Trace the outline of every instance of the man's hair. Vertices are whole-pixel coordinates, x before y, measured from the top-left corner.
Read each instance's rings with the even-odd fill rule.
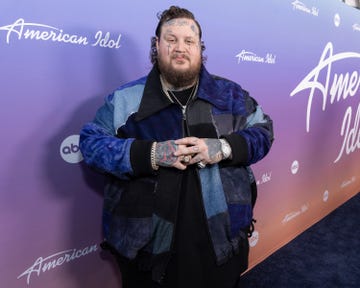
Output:
[[[157,56],[156,42],[160,37],[161,29],[163,24],[171,20],[179,18],[185,18],[193,20],[197,26],[199,31],[199,36],[201,48],[201,52],[202,62],[204,63],[206,59],[203,55],[203,51],[205,50],[205,46],[202,40],[201,41],[202,33],[201,26],[195,18],[194,14],[185,8],[181,8],[177,6],[172,6],[168,9],[158,13],[157,16],[159,22],[156,28],[155,33],[156,36],[152,36],[151,40],[150,59],[153,65],[157,63]]]

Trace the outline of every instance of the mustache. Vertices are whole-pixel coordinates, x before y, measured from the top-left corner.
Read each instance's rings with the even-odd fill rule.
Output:
[[[171,55],[171,59],[182,58],[188,60],[191,58],[187,57],[189,56],[183,53],[175,52],[174,52],[172,56]]]

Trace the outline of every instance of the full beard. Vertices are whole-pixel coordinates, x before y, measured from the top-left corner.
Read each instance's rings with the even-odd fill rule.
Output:
[[[201,63],[196,63],[196,65],[186,70],[178,70],[171,66],[170,64],[166,63],[159,57],[158,60],[158,67],[162,76],[164,77],[167,82],[173,86],[173,88],[177,89],[192,86],[198,77],[200,72],[201,67]]]

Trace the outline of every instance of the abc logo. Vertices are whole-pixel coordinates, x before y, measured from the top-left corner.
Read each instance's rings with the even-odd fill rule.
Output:
[[[335,14],[334,17],[334,25],[337,27],[341,26],[340,25],[341,19],[339,14]]]
[[[255,231],[253,231],[252,235],[249,239],[249,243],[250,247],[252,247],[256,246],[257,242],[258,244],[259,238],[259,233],[256,229]]]
[[[60,154],[63,160],[69,163],[73,164],[81,162],[83,159],[83,157],[80,151],[79,146],[79,135],[72,135],[68,137],[61,143],[60,152]]]
[[[327,189],[323,194],[323,200],[325,203],[328,199],[329,197],[329,192]]]
[[[292,164],[291,166],[291,170],[292,174],[296,174],[298,172],[299,168],[299,163],[296,159]]]

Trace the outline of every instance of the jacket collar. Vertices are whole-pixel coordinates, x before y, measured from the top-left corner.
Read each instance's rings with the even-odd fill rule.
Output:
[[[152,69],[148,75],[145,85],[142,99],[137,113],[135,119],[139,121],[165,108],[171,104],[170,100],[166,97],[162,91],[160,79],[160,74],[155,64]]]
[[[144,90],[142,99],[136,116],[136,120],[139,121],[147,117],[156,113],[165,108],[171,104],[170,100],[165,96],[162,90],[160,79],[160,74],[158,68],[154,65],[147,77]],[[198,98],[206,101],[221,109],[225,109],[228,97],[226,97],[226,93],[224,93],[225,87],[220,87],[211,74],[209,74],[205,67],[202,65],[200,73],[199,85],[197,94],[196,98]]]
[[[220,109],[225,109],[229,100],[229,94],[230,90],[225,86],[224,86],[219,83],[225,83],[222,81],[216,81],[216,79],[221,79],[220,77],[212,75],[208,72],[204,66],[202,66],[200,74],[200,79],[198,91],[197,96],[201,99],[211,103],[211,104]]]

